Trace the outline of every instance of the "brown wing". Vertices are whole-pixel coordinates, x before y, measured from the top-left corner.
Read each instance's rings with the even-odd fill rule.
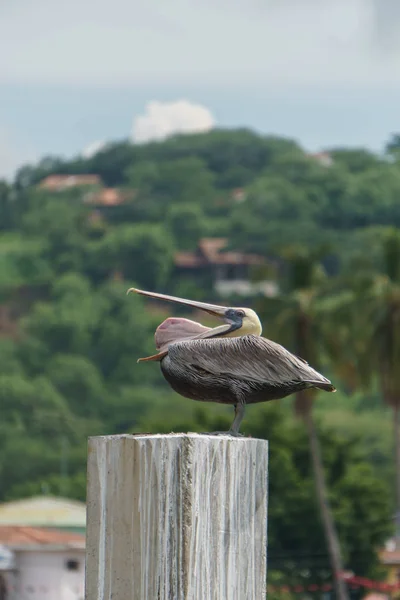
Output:
[[[168,353],[172,360],[178,360],[181,366],[194,366],[215,375],[223,374],[247,381],[257,381],[265,383],[278,384],[297,381],[309,382],[326,389],[335,390],[330,381],[311,367],[304,361],[291,353],[282,346],[266,338],[250,335],[233,338],[219,338],[178,342],[169,346]]]

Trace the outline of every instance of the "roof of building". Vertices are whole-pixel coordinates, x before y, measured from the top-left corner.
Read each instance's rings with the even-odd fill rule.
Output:
[[[384,550],[379,553],[382,564],[387,565],[400,565],[400,550]]]
[[[133,198],[135,194],[135,190],[123,191],[116,188],[104,188],[96,192],[88,194],[84,201],[90,204],[100,206],[116,206],[120,205],[126,201]]]
[[[47,496],[38,496],[0,504],[0,525],[6,525],[52,527],[71,527],[84,528],[86,525],[86,507],[85,503],[74,500],[57,497]]]
[[[199,241],[197,250],[194,252],[180,252],[176,253],[174,258],[176,266],[189,267],[204,266],[208,264],[237,264],[260,265],[266,262],[262,256],[235,251],[222,251],[228,244],[227,238],[203,238]]]
[[[24,526],[0,526],[0,544],[12,549],[31,549],[39,547],[54,548],[64,548],[85,549],[85,536],[81,534],[76,533]]]
[[[327,152],[322,151],[320,152],[309,153],[307,156],[315,160],[324,166],[329,166],[333,165],[333,159],[331,155]]]
[[[246,190],[243,188],[236,188],[231,191],[231,198],[237,202],[239,203],[240,202],[244,201],[246,198]]]
[[[101,178],[97,175],[91,174],[71,175],[50,175],[44,178],[39,184],[39,188],[55,191],[59,191],[67,188],[80,186],[93,185],[101,185]]]

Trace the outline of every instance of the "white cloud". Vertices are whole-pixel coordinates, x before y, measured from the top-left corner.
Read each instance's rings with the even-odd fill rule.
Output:
[[[140,143],[155,140],[161,140],[166,138],[173,134],[180,133],[191,133],[208,131],[213,128],[215,121],[210,111],[205,107],[199,104],[192,103],[186,100],[178,100],[178,101],[167,103],[152,101],[146,105],[145,114],[134,117],[132,136],[133,142]]]
[[[91,143],[86,146],[83,150],[81,154],[86,159],[90,158],[106,147],[107,143],[104,141],[99,140]]]

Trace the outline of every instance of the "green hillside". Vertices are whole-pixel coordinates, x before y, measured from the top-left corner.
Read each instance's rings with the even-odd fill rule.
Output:
[[[178,136],[166,141],[136,146],[124,141],[111,144],[90,159],[63,160],[47,156],[38,165],[21,168],[12,185],[0,181],[0,501],[45,491],[85,499],[86,436],[90,435],[142,431],[216,430],[230,425],[230,409],[183,400],[170,390],[155,364],[136,364],[137,358],[154,353],[153,331],[174,309],[125,293],[130,286],[232,305],[252,306],[261,316],[265,334],[299,354],[333,380],[339,391],[334,395],[319,393],[314,402],[332,503],[344,551],[345,565],[359,575],[379,576],[376,551],[392,532],[394,462],[392,458],[392,407],[400,400],[400,163],[400,136],[392,136],[383,156],[361,149],[329,149],[325,155],[308,155],[295,141],[257,134],[246,130],[216,130],[205,134]],[[318,581],[329,579],[329,567],[320,525],[316,521],[313,481],[309,463],[307,439],[301,419],[294,417],[293,399],[247,409],[243,432],[270,439],[270,568],[276,581]],[[98,175],[97,186],[62,178],[62,189],[45,179],[53,175]],[[212,248],[216,257],[200,267],[194,259],[201,248]],[[311,571],[301,574],[301,556],[310,556]],[[240,294],[234,283],[239,279],[251,284]],[[261,290],[265,281],[277,292],[266,296]],[[216,251],[210,240],[223,239]],[[223,294],[222,278],[232,291]]]

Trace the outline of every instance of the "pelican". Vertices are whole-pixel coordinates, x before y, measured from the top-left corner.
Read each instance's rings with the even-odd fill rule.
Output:
[[[262,328],[258,315],[252,309],[227,307],[131,288],[127,292],[135,292],[141,295],[181,304],[204,311],[209,314],[223,319],[225,324],[211,328],[185,318],[168,318],[156,329],[155,336],[157,354],[142,358],[137,361],[159,361],[163,375],[173,390],[182,396],[190,399],[234,405],[235,417],[228,434],[238,436],[246,405],[282,398],[309,388],[316,388],[330,392],[336,391],[331,382],[311,367],[302,359],[294,355],[282,346],[261,336]]]

